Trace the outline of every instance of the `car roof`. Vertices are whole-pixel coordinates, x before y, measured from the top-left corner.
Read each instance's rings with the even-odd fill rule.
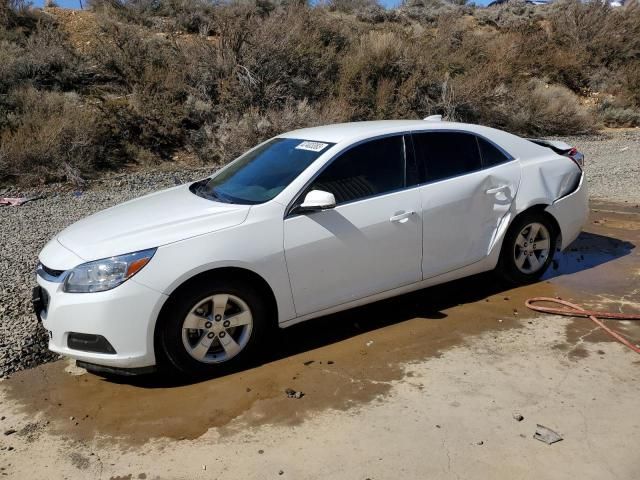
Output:
[[[429,122],[418,120],[384,120],[380,121],[367,121],[333,124],[300,129],[285,133],[280,137],[296,138],[310,140],[323,141],[333,143],[338,143],[347,140],[356,139],[365,136],[369,136],[382,135],[386,133],[393,133],[399,131],[404,131],[418,125],[428,125]],[[441,125],[449,122],[437,122]]]
[[[507,132],[489,127],[473,124],[433,120],[389,120],[342,123],[299,129],[282,134],[277,136],[284,138],[292,138],[332,143],[349,143],[372,137],[395,133],[417,131],[457,131],[473,133],[487,138],[498,145],[514,157],[523,159],[547,153],[545,149],[527,140]]]

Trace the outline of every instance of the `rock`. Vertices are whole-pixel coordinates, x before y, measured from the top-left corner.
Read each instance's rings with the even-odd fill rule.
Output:
[[[518,413],[513,413],[513,419],[519,422],[523,421],[524,420],[524,416]]]
[[[9,429],[5,431],[4,434],[6,436],[12,435],[12,434],[16,433],[16,430],[14,429]]]
[[[305,364],[303,365],[308,366],[314,363],[314,360],[310,360],[303,363]]]
[[[538,424],[537,425],[536,431],[532,437],[549,445],[563,440],[563,438],[556,432],[542,425]]]
[[[304,396],[304,393],[299,391],[294,390],[290,388],[286,388],[285,392],[288,398],[300,399],[301,398]]]

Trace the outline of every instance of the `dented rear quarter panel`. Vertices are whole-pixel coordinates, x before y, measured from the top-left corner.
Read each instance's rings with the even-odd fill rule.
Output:
[[[539,148],[545,152],[541,155],[521,160],[520,164],[522,169],[521,182],[515,206],[516,213],[520,213],[536,205],[544,205],[547,212],[554,216],[561,230],[561,249],[565,248],[576,238],[585,222],[588,214],[588,194],[584,174],[580,169],[571,159],[554,153],[543,147]]]

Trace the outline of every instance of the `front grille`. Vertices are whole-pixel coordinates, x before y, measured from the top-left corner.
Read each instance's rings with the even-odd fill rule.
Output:
[[[58,283],[64,280],[65,276],[64,277],[65,271],[63,270],[56,270],[48,267],[39,262],[36,270],[36,274],[45,280],[49,282],[54,282]]]
[[[48,310],[48,308],[50,300],[50,296],[45,288],[41,288],[41,296],[43,307],[45,314]]]
[[[40,263],[40,268],[50,276],[56,278],[63,274],[65,270],[55,270],[48,267]]]

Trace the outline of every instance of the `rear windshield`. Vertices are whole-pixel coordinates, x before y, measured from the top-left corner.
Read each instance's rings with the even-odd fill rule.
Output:
[[[218,201],[230,203],[253,204],[263,203],[272,199],[284,189],[323,153],[335,144],[329,143],[287,138],[274,138],[261,146],[243,155],[213,177],[196,183],[191,186],[192,192],[203,197]]]

